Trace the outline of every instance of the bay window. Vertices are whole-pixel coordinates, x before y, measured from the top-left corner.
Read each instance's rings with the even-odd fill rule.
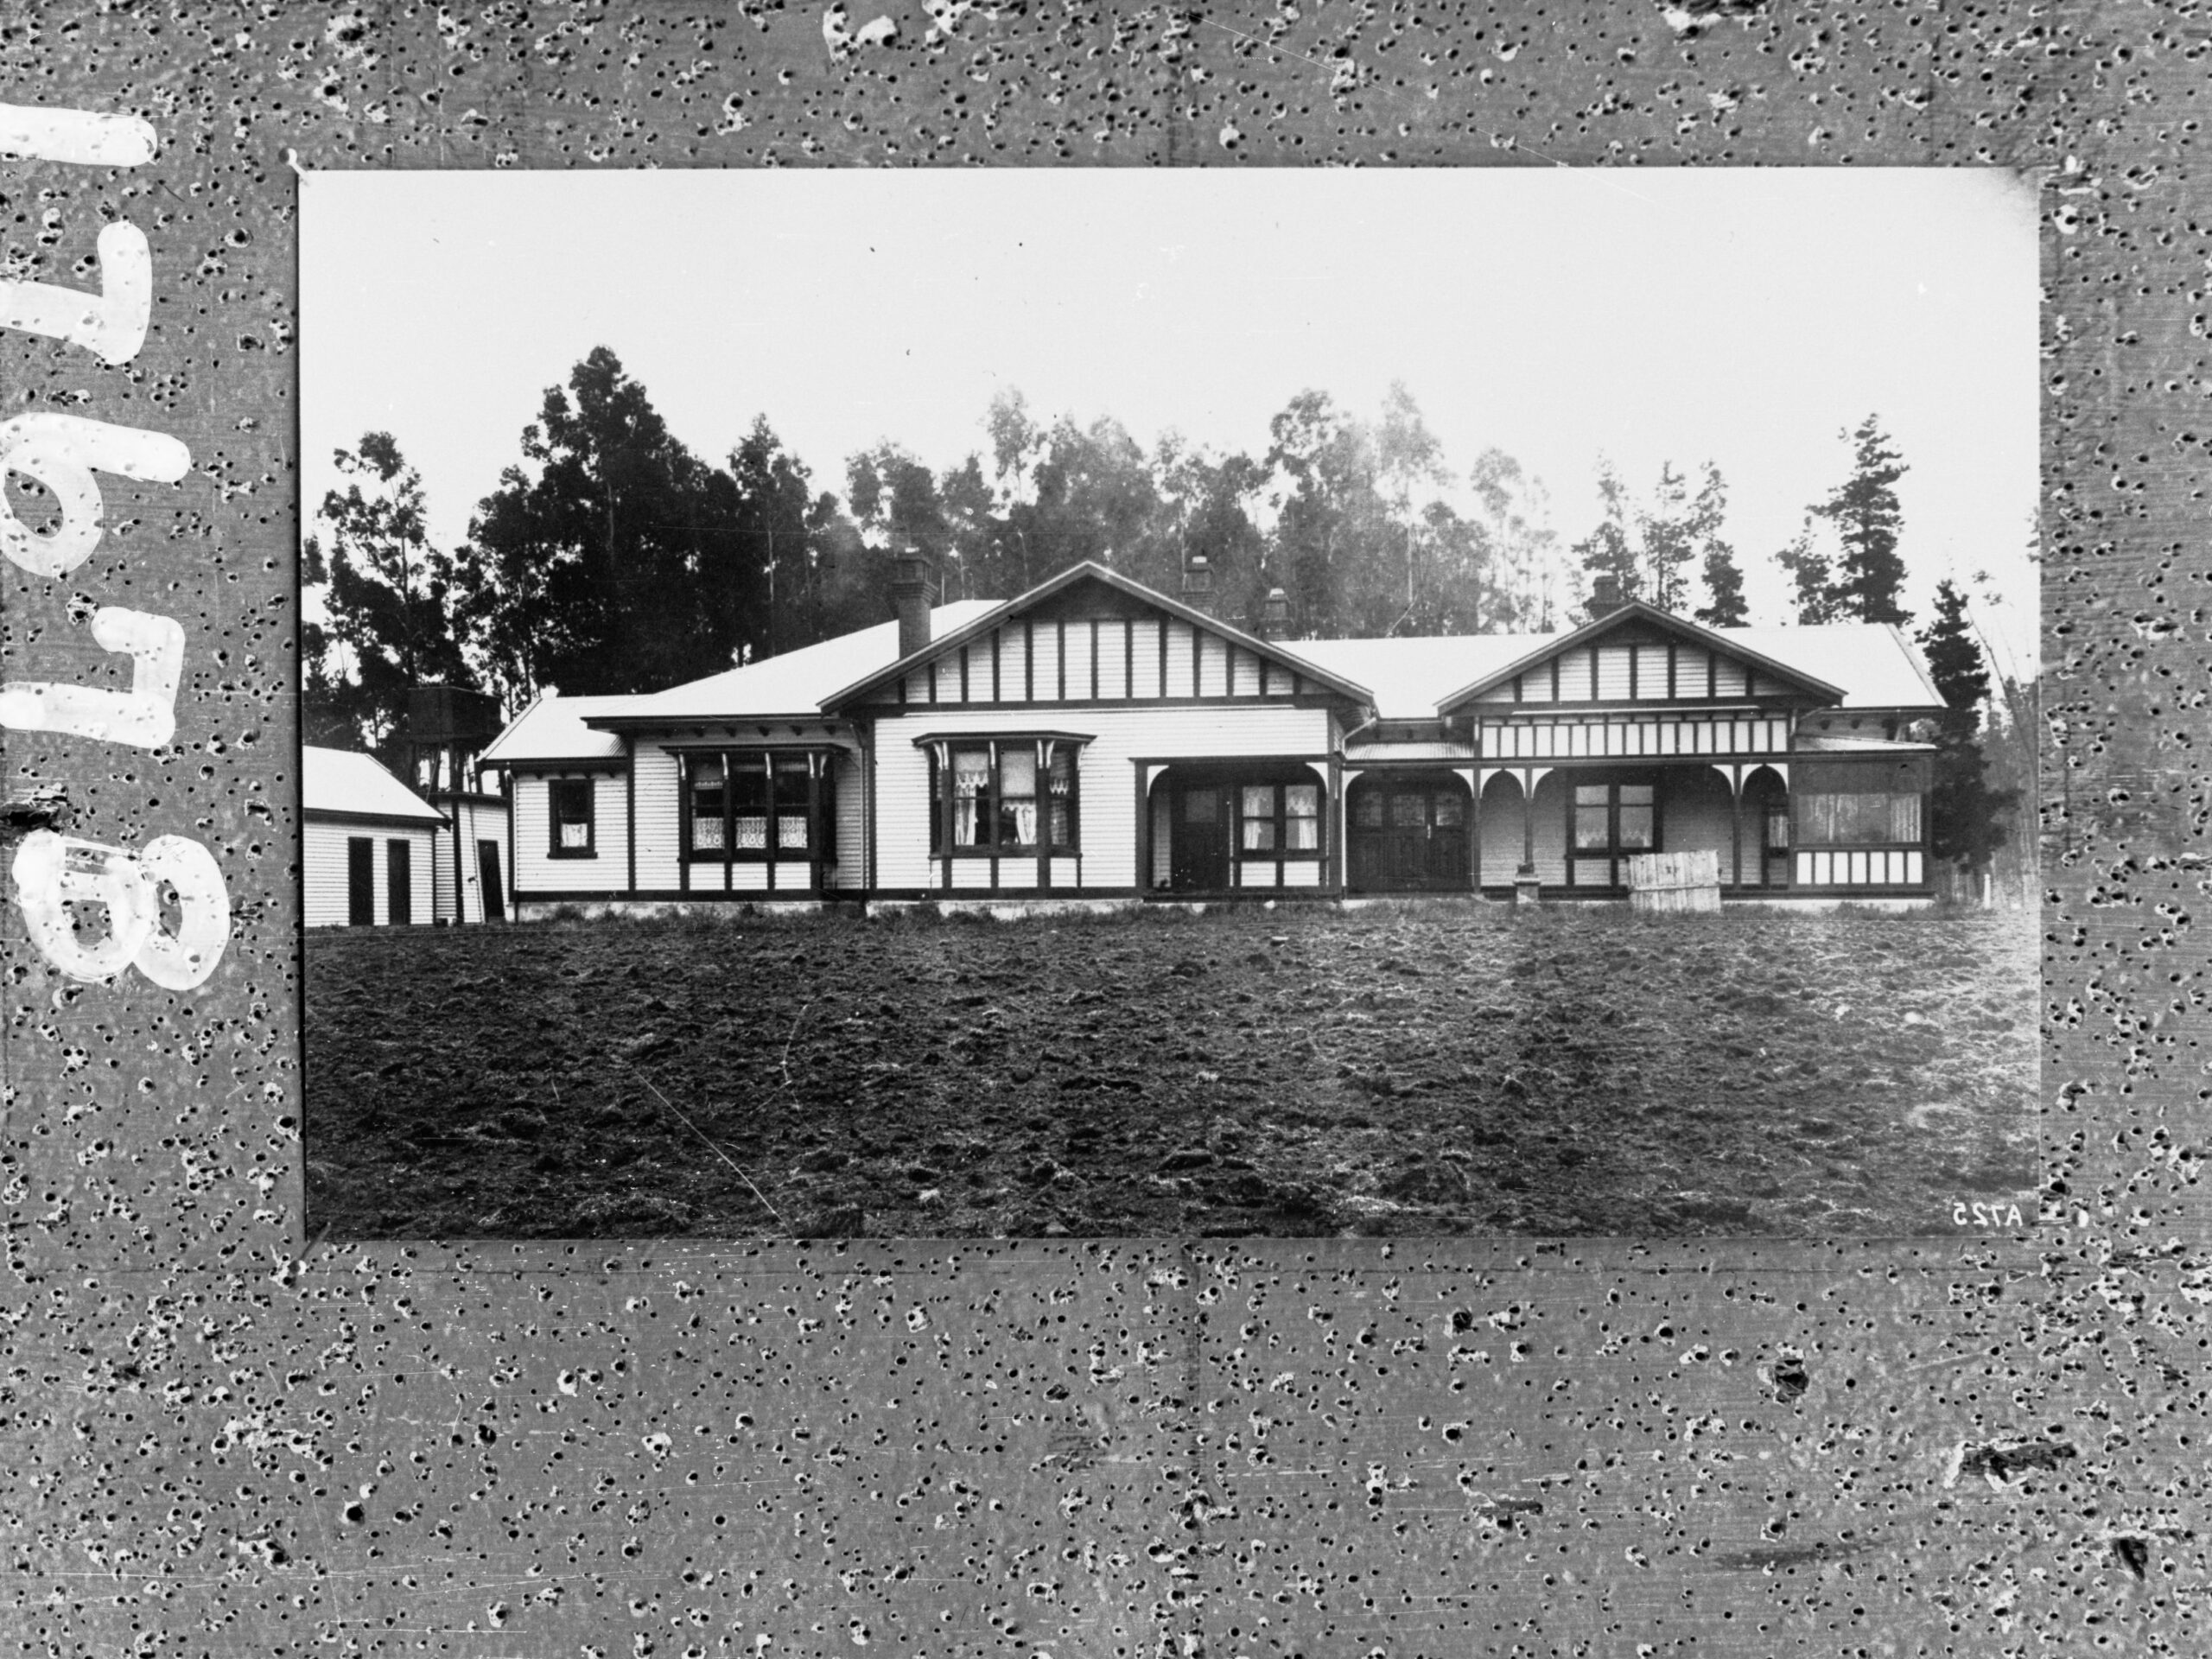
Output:
[[[834,755],[827,752],[740,750],[684,753],[683,854],[687,860],[715,862],[801,859],[836,857]]]
[[[1087,739],[1063,734],[1010,734],[989,737],[918,740],[929,758],[930,848],[932,855],[997,856],[1077,852],[1079,818],[1077,751]]]

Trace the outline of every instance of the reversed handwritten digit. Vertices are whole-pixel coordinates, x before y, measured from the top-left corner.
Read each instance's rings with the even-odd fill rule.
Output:
[[[151,160],[158,143],[155,128],[142,118],[86,111],[0,103],[0,154],[89,166],[136,167]]]
[[[102,290],[97,295],[35,281],[0,282],[0,326],[67,340],[92,350],[111,365],[129,362],[142,347],[149,325],[152,287],[150,252],[144,234],[128,222],[112,222],[103,228],[95,243],[101,266]]]
[[[169,990],[185,990],[205,982],[219,962],[231,931],[232,913],[223,874],[213,855],[201,843],[182,836],[162,836],[148,843],[137,860],[149,889],[153,925],[131,961],[147,979]],[[174,936],[162,925],[159,889],[165,881],[174,891],[181,918]]]
[[[155,925],[152,892],[134,855],[124,849],[41,830],[26,836],[12,863],[17,902],[32,938],[46,959],[62,973],[82,981],[106,981],[120,974],[140,952]],[[105,932],[94,938],[79,931],[70,906],[97,903],[105,911]]]
[[[167,435],[64,414],[39,413],[19,416],[0,423],[0,471],[30,476],[54,496],[61,523],[52,533],[35,533],[19,520],[3,493],[0,493],[0,554],[33,574],[58,578],[70,573],[95,550],[104,533],[104,505],[94,469],[143,481],[175,483],[188,474],[192,460],[185,444]]]
[[[132,689],[129,693],[42,682],[0,683],[0,725],[23,730],[49,731],[147,748],[161,747],[175,734],[175,704],[181,678],[185,639],[181,626],[170,618],[118,607],[104,607],[94,612],[90,626],[94,639],[106,651],[130,654],[134,663]]]

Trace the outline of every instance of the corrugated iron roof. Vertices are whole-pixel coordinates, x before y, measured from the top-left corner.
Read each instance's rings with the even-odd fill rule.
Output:
[[[317,746],[302,746],[302,804],[306,813],[337,812],[441,823],[445,818],[370,754]]]
[[[622,740],[614,733],[592,729],[584,721],[600,712],[613,712],[639,701],[639,697],[624,696],[563,697],[548,692],[523,711],[483,753],[478,764],[486,766],[524,762],[593,761],[618,758],[623,753]]]
[[[692,719],[721,717],[821,719],[822,703],[845,688],[888,667],[899,659],[899,626],[894,620],[648,696],[623,700],[628,706],[607,712],[628,719]],[[1001,607],[999,601],[963,600],[931,608],[931,641],[942,640]]]
[[[1296,640],[1286,642],[1288,649],[1371,689],[1383,719],[1435,717],[1439,702],[1523,659],[1542,657],[1569,635],[1558,633]],[[1826,625],[1702,629],[1720,642],[1786,666],[1843,691],[1842,709],[1941,709],[1945,706],[1916,648],[1897,627],[1888,625],[1829,624]]]
[[[1350,744],[1344,751],[1344,761],[1349,765],[1397,761],[1431,761],[1474,765],[1478,759],[1472,745],[1439,741],[1408,741]]]

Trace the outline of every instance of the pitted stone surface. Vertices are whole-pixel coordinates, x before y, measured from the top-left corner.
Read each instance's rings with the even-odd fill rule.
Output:
[[[0,566],[0,671],[120,686],[128,665],[92,645],[79,613],[121,603],[175,618],[189,636],[175,741],[155,752],[8,733],[7,818],[119,844],[186,833],[215,852],[237,912],[226,959],[198,992],[62,981],[6,922],[0,1443],[15,1478],[0,1501],[0,1625],[39,1653],[1110,1654],[2037,1652],[2089,1643],[2181,1654],[2205,1649],[2205,1120],[2203,973],[2191,918],[2208,903],[2204,464],[2212,434],[2201,148],[2209,34],[2190,6],[1245,5],[1230,10],[963,4],[804,8],[748,0],[724,5],[34,7],[0,24],[6,101],[143,114],[161,149],[140,168],[0,163],[4,274],[89,285],[100,225],[127,217],[151,243],[156,295],[147,347],[120,367],[54,340],[0,335],[4,414],[52,410],[170,433],[194,454],[181,486],[104,481],[108,537],[60,582]],[[1338,165],[2014,165],[2044,178],[2047,1219],[2031,1236],[1807,1246],[1333,1243],[429,1249],[302,1236],[294,709],[296,494],[294,168]],[[1684,327],[1726,327],[1726,296],[1684,296]]]

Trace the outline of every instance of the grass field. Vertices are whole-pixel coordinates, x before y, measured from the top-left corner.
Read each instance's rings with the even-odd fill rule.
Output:
[[[1955,1203],[2005,1201],[2035,1213],[2038,937],[2031,914],[1637,916],[1618,909],[1442,905],[1018,920],[717,917],[316,934],[308,941],[308,1180],[310,1234],[380,1236],[866,1234],[898,1236],[1440,1234],[1611,1236],[1919,1234],[1951,1232]]]

